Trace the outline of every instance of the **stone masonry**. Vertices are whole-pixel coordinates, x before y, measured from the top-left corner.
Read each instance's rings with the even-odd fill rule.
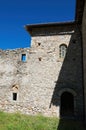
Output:
[[[86,2],[85,0],[84,7],[83,17],[82,28],[82,32],[83,46],[83,68],[84,82],[84,97],[85,105],[84,103],[85,116],[85,124],[86,122]]]
[[[74,117],[80,118],[80,120],[83,116],[83,95],[82,74],[82,54],[81,39],[80,28],[82,28],[73,22],[69,23],[65,23],[50,24],[26,26],[26,28],[29,32],[32,38],[31,41],[31,48],[23,48],[12,50],[0,50],[0,110],[2,110],[8,112],[14,112],[19,111],[22,113],[34,115],[40,113],[46,116],[56,116],[60,117],[61,105],[61,97],[62,93],[67,92],[71,93],[73,95],[74,101]],[[59,48],[61,44],[63,44],[67,45],[67,50],[66,55],[64,59],[59,57]],[[25,62],[21,60],[22,54],[26,54],[26,60]],[[13,95],[17,94],[15,95],[13,100]]]

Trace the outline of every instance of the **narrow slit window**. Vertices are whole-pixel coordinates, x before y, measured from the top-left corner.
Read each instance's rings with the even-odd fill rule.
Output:
[[[42,59],[41,57],[38,58],[40,62]]]
[[[17,93],[13,93],[13,100],[15,100],[16,102],[17,98]]]
[[[21,59],[24,63],[26,60],[26,54],[22,54]]]
[[[38,43],[38,46],[42,45],[40,44],[42,43]]]

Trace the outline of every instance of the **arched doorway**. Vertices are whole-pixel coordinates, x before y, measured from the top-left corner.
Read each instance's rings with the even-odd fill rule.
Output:
[[[63,94],[62,92],[61,99],[61,106],[60,113],[61,117],[63,117],[67,116],[67,117],[75,115],[74,114],[74,96],[69,92],[64,92]]]

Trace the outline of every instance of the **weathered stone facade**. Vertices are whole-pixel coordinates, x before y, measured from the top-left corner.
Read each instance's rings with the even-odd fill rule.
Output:
[[[85,123],[86,121],[86,2],[85,0],[84,7],[83,17],[82,28],[82,33],[83,45],[82,43],[83,47],[83,69],[84,83],[84,104],[85,118]]]
[[[81,35],[80,30],[81,26],[79,26],[75,23],[56,23],[58,24],[37,25],[27,26],[26,28],[31,31],[29,31],[32,37],[31,42],[31,48],[20,49],[10,50],[0,50],[0,110],[2,110],[10,112],[20,111],[23,113],[29,114],[33,114],[42,113],[43,115],[50,116],[57,116],[59,117],[61,113],[61,97],[64,92],[72,93],[73,97],[73,102],[74,108],[73,116],[81,119],[83,116],[83,95],[82,74],[82,54],[81,39]],[[64,59],[59,57],[59,48],[61,44],[63,44],[67,45],[67,51],[66,55]],[[26,54],[26,60],[24,63],[21,59],[22,54]],[[16,94],[17,95],[13,97],[13,93],[14,95]]]

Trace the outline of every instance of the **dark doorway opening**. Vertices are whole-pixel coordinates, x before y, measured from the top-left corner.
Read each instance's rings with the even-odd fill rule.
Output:
[[[73,95],[69,92],[64,92],[61,96],[61,106],[60,113],[61,117],[69,117],[74,116],[74,99]]]

